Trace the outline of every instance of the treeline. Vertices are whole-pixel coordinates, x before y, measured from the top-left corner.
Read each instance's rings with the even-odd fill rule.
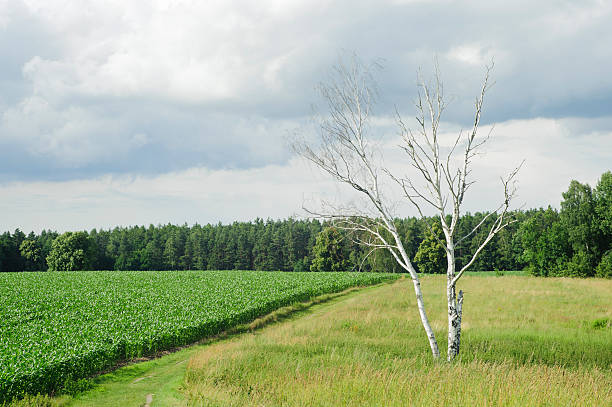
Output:
[[[50,231],[26,235],[19,230],[0,235],[0,272],[46,270],[154,270],[223,269],[301,271],[347,270],[385,272],[403,272],[389,253],[382,250],[371,253],[368,248],[354,243],[354,236],[316,220],[257,220],[250,222],[238,222],[228,225],[171,225],[120,227],[109,230],[58,233]],[[515,221],[502,230],[481,252],[471,270],[511,270],[528,269],[531,274],[543,276],[591,276],[612,277],[612,172],[604,173],[595,189],[573,180],[563,198],[560,211],[550,208],[515,212],[511,214]],[[419,218],[395,219],[406,250],[420,272],[445,273],[444,249]],[[455,250],[459,269],[470,260],[472,254],[486,236],[496,215],[489,216],[476,233],[469,233],[486,217],[487,213],[467,214],[461,217],[457,229],[457,237],[469,235]],[[434,224],[434,233],[442,233]]]
[[[546,210],[539,210],[523,223],[520,230],[523,249],[523,258],[531,274],[542,276],[575,276],[579,277],[596,276],[612,278],[612,172],[608,171],[602,175],[597,185],[594,189],[577,181],[571,181],[568,191],[564,193],[560,212],[550,208]]]
[[[171,225],[120,227],[110,230],[69,232],[59,235],[54,232],[44,231],[39,235],[17,231],[0,235],[0,271],[71,270],[177,270],[199,269],[220,270],[227,269],[250,270],[313,271],[338,269],[368,271],[401,272],[389,253],[379,251],[369,254],[369,249],[353,242],[353,236],[315,220],[256,220],[251,222],[236,222],[230,225]],[[525,267],[520,258],[522,249],[515,237],[518,223],[511,225],[496,237],[479,256],[474,268],[482,270],[501,269],[515,269]],[[418,218],[395,220],[409,255],[415,256],[426,234],[426,228]],[[469,255],[482,239],[485,232],[484,227],[482,232],[474,235],[458,251],[459,262],[469,262]],[[487,213],[464,214],[459,225],[460,233],[467,234]],[[515,215],[521,219],[528,215],[520,212]],[[486,223],[494,222],[493,216]]]

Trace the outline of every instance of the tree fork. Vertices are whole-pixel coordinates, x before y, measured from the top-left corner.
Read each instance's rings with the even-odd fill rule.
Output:
[[[512,222],[507,216],[510,203],[516,192],[515,181],[520,165],[502,180],[504,199],[497,209],[490,213],[466,235],[459,238],[455,236],[465,195],[474,182],[470,177],[472,161],[479,153],[480,148],[489,140],[490,133],[484,137],[477,137],[485,94],[490,86],[488,78],[493,65],[487,67],[484,80],[476,101],[472,127],[468,132],[460,131],[449,151],[441,142],[438,132],[442,113],[446,107],[442,84],[436,63],[434,87],[428,85],[419,74],[418,81],[419,95],[416,102],[418,127],[415,132],[404,122],[396,108],[396,118],[403,142],[400,148],[407,155],[409,166],[424,185],[414,182],[414,176],[400,176],[385,168],[376,145],[369,138],[372,109],[377,93],[369,68],[361,64],[355,56],[349,65],[340,62],[334,69],[330,83],[320,85],[319,90],[329,111],[319,121],[320,145],[316,146],[303,141],[296,141],[293,145],[294,151],[321,169],[337,181],[345,184],[361,195],[361,204],[333,205],[324,201],[325,210],[319,213],[307,210],[311,214],[331,221],[343,229],[365,234],[367,238],[357,237],[356,242],[376,250],[387,250],[404,270],[411,273],[420,317],[435,360],[440,358],[437,341],[427,318],[419,278],[394,225],[396,203],[390,201],[383,192],[387,185],[383,180],[384,175],[396,183],[405,197],[419,213],[429,231],[434,234],[430,220],[425,215],[425,206],[433,208],[439,218],[445,237],[439,239],[447,253],[448,360],[452,361],[459,352],[460,344],[463,292],[456,293],[456,284],[484,248],[499,231]],[[496,216],[488,232],[460,270],[456,272],[457,261],[454,251],[465,239],[479,231],[491,216]]]

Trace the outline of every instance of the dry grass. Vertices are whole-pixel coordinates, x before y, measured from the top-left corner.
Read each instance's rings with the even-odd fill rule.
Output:
[[[211,345],[191,357],[187,370],[183,391],[190,405],[199,406],[404,406],[491,405],[526,406],[612,406],[612,329],[607,325],[595,322],[612,318],[612,280],[541,279],[526,277],[476,277],[466,276],[461,287],[465,292],[463,345],[461,359],[453,365],[432,362],[414,303],[414,295],[407,280],[365,291],[340,302],[322,306],[309,315]],[[428,308],[442,348],[445,341],[444,281],[439,275],[422,279]]]

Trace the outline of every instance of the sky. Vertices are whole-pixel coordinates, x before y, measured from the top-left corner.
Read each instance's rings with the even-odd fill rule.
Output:
[[[294,133],[311,140],[316,133],[312,125],[313,106],[322,106],[315,87],[326,79],[337,60],[353,53],[366,63],[377,62],[382,68],[375,72],[379,95],[372,128],[390,149],[385,158],[399,172],[409,164],[391,149],[400,142],[393,116],[396,107],[408,122],[414,117],[417,70],[427,77],[437,59],[450,105],[443,115],[442,132],[451,140],[462,129],[469,128],[486,64],[495,61],[492,77],[495,83],[486,96],[481,135],[493,127],[493,136],[473,167],[475,184],[465,202],[465,211],[493,210],[502,197],[498,179],[524,160],[519,176],[517,208],[557,207],[572,178],[595,186],[602,173],[612,168],[612,2],[605,0],[557,1],[417,0],[360,1],[274,0],[246,1],[130,0],[0,0],[0,231],[83,230],[131,225],[212,223],[306,216],[301,206],[315,198],[353,199],[351,194],[292,153],[288,141]],[[397,216],[416,216],[414,208],[400,206]]]

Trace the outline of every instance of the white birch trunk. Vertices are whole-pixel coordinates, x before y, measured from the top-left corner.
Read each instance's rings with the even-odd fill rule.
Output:
[[[448,287],[447,291],[448,301],[448,344],[447,359],[450,363],[459,353],[460,349],[461,324],[462,318],[462,312],[463,292],[460,290],[457,296],[454,285]]]
[[[454,280],[456,271],[455,254],[454,250],[455,248],[452,233],[455,223],[454,221],[451,226],[451,232],[444,223],[446,242],[447,266],[447,300],[448,322],[448,338],[447,359],[449,362],[453,360],[459,352],[460,348],[461,317],[462,303],[463,298],[461,290],[458,297],[456,294],[456,283]],[[454,218],[458,218],[456,211]]]
[[[419,97],[417,101],[418,132],[414,132],[405,124],[397,112],[397,120],[405,143],[400,147],[408,156],[411,166],[415,168],[425,181],[425,187],[420,187],[410,179],[394,175],[377,164],[378,153],[374,145],[368,142],[368,123],[376,94],[368,68],[353,57],[352,65],[339,64],[334,71],[335,75],[330,84],[322,84],[320,89],[329,109],[329,115],[320,120],[321,140],[320,149],[314,149],[305,142],[295,142],[294,150],[340,182],[348,185],[363,195],[366,206],[363,210],[351,205],[344,208],[329,205],[330,213],[309,213],[324,218],[345,222],[344,229],[367,233],[369,238],[360,242],[374,249],[386,249],[391,253],[400,266],[411,275],[421,321],[428,338],[433,357],[438,360],[440,354],[435,335],[428,320],[419,278],[404,248],[393,222],[393,213],[380,190],[380,173],[385,173],[401,187],[405,197],[417,210],[428,226],[430,225],[420,205],[430,205],[438,213],[445,236],[447,260],[448,361],[452,361],[459,354],[460,344],[463,292],[456,293],[456,283],[473,263],[480,252],[491,239],[511,221],[506,219],[509,204],[515,193],[514,179],[520,166],[503,179],[504,201],[495,211],[489,214],[469,233],[456,241],[454,236],[465,193],[473,183],[469,178],[472,160],[489,137],[476,138],[485,94],[489,86],[489,74],[492,66],[487,67],[484,82],[476,102],[473,126],[464,139],[462,131],[446,157],[441,157],[438,130],[441,115],[446,106],[437,64],[434,87],[430,87],[419,77]],[[455,250],[463,240],[476,232],[492,214],[498,214],[486,237],[461,269],[456,271]],[[465,146],[461,161],[456,166],[455,150],[462,142]],[[446,213],[447,203],[452,207],[452,217],[449,225]],[[394,242],[388,240],[387,231],[393,236]]]
[[[416,294],[417,304],[421,320],[423,326],[429,341],[430,346],[434,359],[439,359],[440,355],[438,345],[433,331],[429,322],[426,314],[424,302],[419,279],[412,278],[415,294]]]
[[[396,243],[404,262],[407,266],[407,270],[411,276],[416,297],[418,309],[422,324],[428,338],[429,343],[434,359],[439,359],[440,355],[438,344],[434,333],[427,316],[422,292],[418,275],[411,263],[398,234],[393,226],[390,231]]]

